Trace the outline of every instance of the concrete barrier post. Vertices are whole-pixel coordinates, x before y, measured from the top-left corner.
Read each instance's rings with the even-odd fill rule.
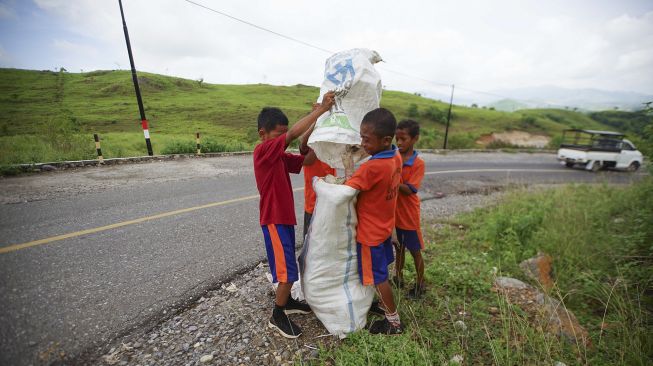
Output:
[[[99,162],[101,165],[103,162],[103,156],[101,150],[100,142],[98,134],[94,134],[94,136],[95,144]]]
[[[196,143],[197,155],[200,155],[201,153],[200,135],[200,134],[198,131],[196,134]]]

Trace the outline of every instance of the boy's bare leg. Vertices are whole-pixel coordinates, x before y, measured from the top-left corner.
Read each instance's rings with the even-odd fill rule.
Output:
[[[393,314],[396,312],[396,306],[394,301],[392,289],[387,279],[386,281],[376,285],[376,288],[380,298],[381,303],[386,312],[386,313]]]
[[[397,248],[396,259],[395,266],[396,278],[399,284],[403,283],[403,270],[405,262],[405,248],[403,245],[399,245],[395,248]]]
[[[423,286],[424,284],[424,261],[420,250],[415,250],[417,251],[411,251],[411,254],[414,260],[416,271],[416,285],[419,286]]]
[[[284,307],[286,305],[291,292],[291,290],[293,283],[285,283],[279,282],[278,285],[275,296],[275,304],[278,306]]]

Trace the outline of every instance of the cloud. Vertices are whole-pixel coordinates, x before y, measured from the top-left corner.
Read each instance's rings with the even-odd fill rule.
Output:
[[[653,93],[653,73],[647,72],[653,68],[650,52],[653,48],[653,11],[616,11],[604,4],[584,2],[569,6],[552,3],[506,1],[489,4],[483,1],[407,3],[399,7],[393,1],[357,2],[334,0],[324,7],[298,0],[279,2],[256,0],[246,2],[216,2],[196,0],[201,3],[271,30],[335,51],[358,47],[373,48],[387,61],[379,66],[387,88],[409,91],[440,90],[447,89],[422,80],[426,79],[445,84],[457,83],[480,90],[548,84],[561,86],[630,89]],[[125,2],[124,6],[137,69],[191,78],[203,77],[207,82],[228,83],[321,84],[323,62],[328,54],[306,47],[179,0],[163,0],[155,2]],[[112,69],[117,62],[125,68],[128,63],[117,2],[46,0],[34,0],[40,9],[59,20],[59,24],[74,36],[69,39],[58,37],[59,49],[75,47],[76,57],[69,57],[70,69],[89,69],[90,64]],[[393,70],[420,77],[412,79],[383,70]],[[606,16],[594,16],[597,11]]]

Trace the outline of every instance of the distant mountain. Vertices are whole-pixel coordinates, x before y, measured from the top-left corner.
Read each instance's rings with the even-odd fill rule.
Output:
[[[632,92],[597,90],[599,89],[570,89],[552,86],[535,87],[512,89],[502,89],[492,92],[495,94],[506,96],[506,99],[494,101],[489,105],[502,110],[512,110],[510,100],[523,105],[527,108],[559,108],[572,109],[576,108],[580,110],[591,111],[611,110],[616,109],[620,110],[633,111],[642,109],[644,102],[653,101],[653,95],[649,95]]]

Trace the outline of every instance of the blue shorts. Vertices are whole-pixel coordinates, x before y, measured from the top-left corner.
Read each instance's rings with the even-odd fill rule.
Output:
[[[403,246],[412,252],[419,251],[423,249],[423,242],[420,235],[417,230],[405,230],[396,228],[397,238],[401,246]]]
[[[363,285],[376,285],[384,282],[388,280],[388,266],[394,259],[392,252],[392,241],[390,236],[386,241],[377,246],[369,246],[357,243],[357,257],[359,277]]]
[[[283,283],[292,283],[298,280],[298,268],[295,256],[295,233],[293,225],[270,224],[261,226],[263,232],[270,271],[272,275],[274,283],[280,282]]]

